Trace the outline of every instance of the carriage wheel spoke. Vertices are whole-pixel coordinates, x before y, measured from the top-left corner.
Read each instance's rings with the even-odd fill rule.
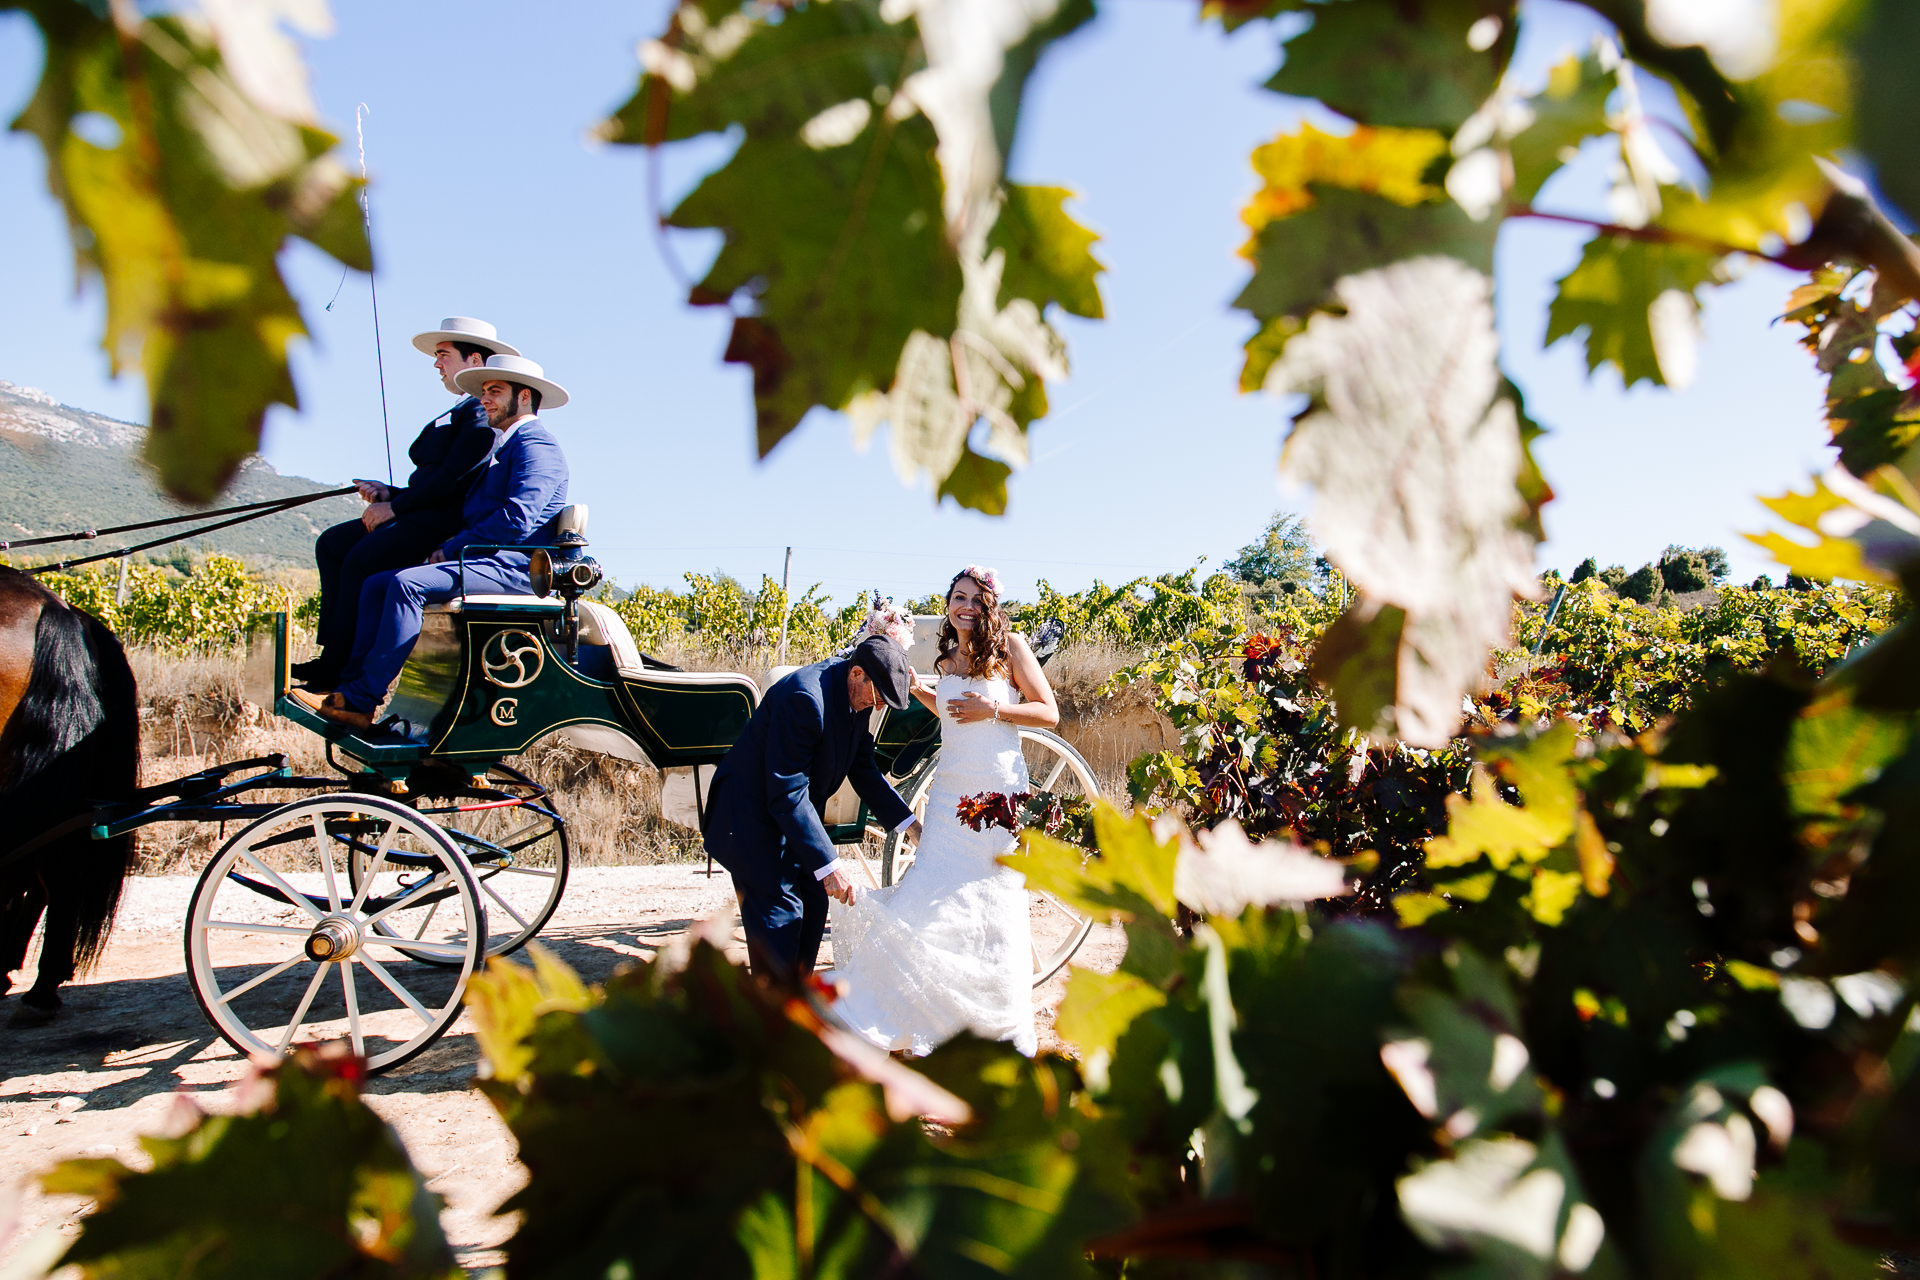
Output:
[[[288,1051],[311,1006],[326,973],[326,966],[318,965],[302,999],[287,1026],[277,1050],[278,1055],[284,1056]]]
[[[557,871],[513,865],[499,867],[487,873],[489,877],[502,874],[511,874],[552,879],[557,877]]]
[[[1068,765],[1068,758],[1063,755],[1057,758],[1053,768],[1048,774],[1040,789],[1050,791]]]
[[[303,938],[309,935],[311,930],[302,927],[240,921],[208,920],[205,925],[209,929],[250,933],[298,936]]]
[[[380,874],[392,845],[399,833],[400,827],[398,820],[389,820],[387,828],[378,847],[375,857],[351,905],[351,910],[356,914],[361,911],[371,886]]]
[[[392,977],[387,968],[362,951],[356,958],[397,998],[404,1004],[426,1025],[432,1026],[433,1018],[419,1001]]]
[[[348,1016],[351,1044],[354,1055],[365,1057],[364,1041],[361,1028],[357,995],[357,985],[352,973],[353,965],[349,962],[339,964],[344,998]]]
[[[481,881],[481,886],[486,893],[490,897],[514,919],[521,929],[528,928],[528,921],[509,903],[485,881]]]
[[[298,892],[283,878],[253,854],[252,850],[244,849],[239,851],[241,856],[285,896],[288,902],[303,909],[317,921],[325,918],[326,913],[316,906],[309,896]]]
[[[430,926],[433,919],[437,913],[444,900],[433,902],[420,926],[413,935],[415,942],[423,939],[426,931]]]
[[[341,903],[332,858],[329,837],[324,829],[324,814],[316,809],[312,822],[317,854],[325,875],[329,907],[330,911],[338,913]]]
[[[401,897],[378,910],[363,917],[360,922],[363,927],[371,925],[383,919],[392,912],[408,908],[416,898],[445,884],[452,877],[444,870],[440,870],[427,880],[418,882]]]
[[[383,946],[404,954],[434,956],[457,960],[464,958],[467,952],[466,944],[434,941],[428,941],[383,935],[369,935],[363,939],[362,946]]]
[[[225,992],[218,997],[218,1002],[224,1006],[233,1000],[277,976],[306,958],[303,950],[230,991]]]

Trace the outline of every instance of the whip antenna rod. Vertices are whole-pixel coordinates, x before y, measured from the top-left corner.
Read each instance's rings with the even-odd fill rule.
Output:
[[[392,441],[384,369],[377,290],[377,262],[369,272],[369,280],[376,348],[376,360],[380,387],[383,430],[386,452],[389,486],[394,480]],[[373,241],[370,208],[370,185],[365,151],[363,122],[370,109],[363,101],[356,108],[356,135],[363,182],[361,197],[364,224],[371,254]]]

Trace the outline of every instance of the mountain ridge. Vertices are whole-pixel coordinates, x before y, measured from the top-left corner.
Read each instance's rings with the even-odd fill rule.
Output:
[[[152,471],[140,458],[148,428],[66,404],[35,388],[0,379],[0,525],[0,540],[14,540],[206,511],[162,496]],[[153,560],[176,560],[178,552],[230,554],[257,566],[312,566],[314,537],[329,525],[358,517],[364,506],[354,497],[343,496],[326,499],[143,554]],[[217,503],[226,506],[321,492],[334,487],[304,477],[283,475],[256,454],[245,460]],[[107,550],[164,535],[164,528],[86,543],[58,544],[15,552],[12,558],[23,565]]]

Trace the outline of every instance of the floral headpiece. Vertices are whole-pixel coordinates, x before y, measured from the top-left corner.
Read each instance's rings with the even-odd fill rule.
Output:
[[[903,648],[910,648],[914,640],[915,618],[910,611],[896,604],[891,597],[882,597],[876,594],[867,618],[854,637],[855,644],[871,636],[883,635],[893,640]]]
[[[996,570],[976,565],[969,565],[955,575],[949,586],[949,595],[953,586],[962,578],[972,578],[990,591],[997,597],[1002,594],[1000,581]]]

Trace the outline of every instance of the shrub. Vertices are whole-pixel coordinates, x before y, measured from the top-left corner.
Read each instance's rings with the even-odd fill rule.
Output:
[[[1661,596],[1663,581],[1659,570],[1654,564],[1647,564],[1626,577],[1618,588],[1618,592],[1624,597],[1649,606],[1657,604]]]
[[[1595,576],[1600,572],[1599,567],[1594,557],[1587,557],[1577,566],[1569,580],[1572,584],[1577,584]]]

